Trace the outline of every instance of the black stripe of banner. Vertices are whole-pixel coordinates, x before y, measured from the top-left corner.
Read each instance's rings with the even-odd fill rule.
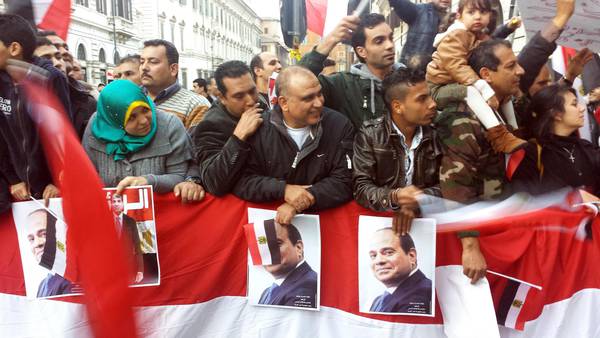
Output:
[[[506,318],[514,300],[516,296],[517,291],[521,283],[512,280],[508,280],[507,284],[502,295],[499,305],[497,313],[497,323],[500,325],[505,325]]]
[[[265,233],[267,238],[267,242],[271,256],[272,260],[272,264],[281,264],[281,256],[278,243],[277,242],[277,238],[274,219],[264,220]]]

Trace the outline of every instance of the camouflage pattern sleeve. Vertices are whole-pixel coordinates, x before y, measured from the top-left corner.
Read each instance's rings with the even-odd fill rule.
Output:
[[[504,166],[502,155],[494,152],[485,138],[485,131],[479,121],[470,112],[453,112],[451,113],[443,113],[438,120],[438,129],[444,153],[440,170],[440,185],[443,197],[462,203],[471,203],[483,199],[490,199],[498,197],[502,192],[502,186],[504,178]]]

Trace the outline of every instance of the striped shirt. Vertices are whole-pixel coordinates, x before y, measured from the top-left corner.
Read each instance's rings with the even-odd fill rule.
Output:
[[[204,97],[198,94],[184,88],[177,82],[162,91],[155,98],[154,103],[159,110],[176,115],[183,123],[186,129],[196,126],[202,119],[206,111],[210,106],[210,102]]]

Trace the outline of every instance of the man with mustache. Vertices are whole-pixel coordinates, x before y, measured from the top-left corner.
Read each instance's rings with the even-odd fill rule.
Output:
[[[318,78],[304,67],[292,66],[283,70],[279,75],[276,82],[276,91],[279,96],[277,105],[270,111],[263,115],[264,122],[250,140],[251,151],[244,170],[234,189],[234,194],[245,200],[258,203],[286,200],[278,208],[275,220],[278,224],[287,225],[297,213],[307,210],[316,211],[338,206],[352,199],[351,180],[351,156],[354,133],[354,129],[349,120],[339,113],[323,107],[323,98]]]
[[[141,83],[147,93],[154,102],[157,108],[163,111],[174,114],[181,119],[185,126],[188,130],[198,124],[202,119],[205,112],[210,106],[209,101],[204,97],[182,87],[177,80],[179,68],[179,54],[176,48],[172,43],[165,40],[157,39],[145,41],[141,54],[140,61]]]

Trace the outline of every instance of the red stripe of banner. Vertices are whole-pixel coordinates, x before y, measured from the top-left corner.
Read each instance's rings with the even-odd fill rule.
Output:
[[[262,265],[262,260],[260,255],[257,241],[253,223],[250,223],[243,226],[244,228],[250,254],[254,265]]]
[[[160,261],[161,286],[132,289],[136,306],[196,304],[224,296],[245,296],[247,279],[247,248],[243,225],[247,223],[247,207],[276,209],[277,204],[260,205],[243,202],[231,195],[221,198],[210,196],[200,203],[183,205],[171,195],[167,196],[155,195],[156,227]],[[503,228],[483,229],[480,237],[481,247],[489,269],[544,287],[542,291],[530,292],[518,318],[517,324],[537,318],[545,305],[570,298],[574,293],[587,288],[600,289],[600,273],[592,263],[600,260],[600,249],[595,241],[577,239],[576,233],[569,231],[542,231],[531,228],[536,224],[530,223],[525,227],[514,227],[514,220],[507,220]],[[365,317],[393,322],[435,324],[442,323],[439,307],[435,306],[437,317],[392,316],[358,313],[358,254],[358,234],[358,215],[387,216],[391,214],[370,212],[353,202],[346,205],[320,213],[322,253],[321,270],[321,305],[331,307]],[[0,245],[6,253],[0,256],[0,292],[25,294],[15,230],[10,216],[0,216]],[[437,234],[436,266],[461,264],[461,245],[454,233]],[[507,284],[506,279],[488,274],[496,307]],[[600,224],[595,224],[593,238],[600,238]],[[561,218],[555,218],[555,224],[560,225]],[[561,325],[559,321],[551,325]],[[531,219],[540,218],[539,214]]]

